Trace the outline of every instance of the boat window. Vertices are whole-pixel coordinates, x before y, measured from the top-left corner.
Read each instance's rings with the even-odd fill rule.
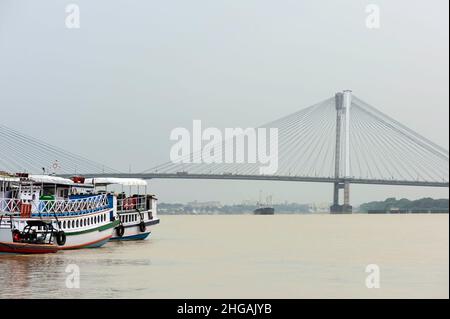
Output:
[[[72,228],[75,228],[75,220],[72,220]]]
[[[66,221],[63,221],[62,228],[66,228]]]
[[[55,195],[55,187],[52,185],[44,185],[44,187],[42,193],[43,196],[51,195]]]

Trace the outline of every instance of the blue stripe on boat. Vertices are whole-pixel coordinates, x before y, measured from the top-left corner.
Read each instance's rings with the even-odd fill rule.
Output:
[[[150,234],[150,232],[146,232],[148,233],[144,233],[133,235],[120,237],[116,237],[109,239],[112,240],[124,240],[122,241],[131,240],[142,240],[147,238]]]

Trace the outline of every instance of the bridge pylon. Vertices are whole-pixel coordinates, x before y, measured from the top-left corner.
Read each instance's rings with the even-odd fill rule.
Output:
[[[335,178],[333,200],[333,204],[330,208],[330,212],[334,214],[339,213],[352,213],[352,207],[350,204],[350,182],[345,179],[350,177],[350,113],[352,94],[350,90],[345,90],[343,93],[339,92],[335,94],[336,122],[336,132],[335,155]],[[342,147],[341,143],[342,129],[344,129],[344,151],[345,149],[344,158],[344,163],[345,167],[344,178],[341,177],[341,151]],[[343,205],[339,205],[339,193],[342,188],[344,191],[344,201]]]

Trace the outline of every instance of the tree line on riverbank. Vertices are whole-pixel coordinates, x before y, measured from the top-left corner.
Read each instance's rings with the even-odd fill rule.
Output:
[[[404,210],[449,210],[449,199],[443,199],[423,198],[415,200],[409,200],[405,198],[399,199],[392,197],[387,199],[383,201],[374,201],[362,204],[359,208],[360,212],[377,211],[387,211],[395,209]]]

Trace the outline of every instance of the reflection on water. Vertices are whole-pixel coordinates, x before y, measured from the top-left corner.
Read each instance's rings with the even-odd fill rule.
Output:
[[[246,215],[242,216],[164,216],[162,223],[155,228],[151,240],[136,242],[112,242],[99,249],[66,251],[55,254],[35,256],[18,256],[0,255],[0,298],[7,298],[228,298],[329,298],[432,297],[449,298],[449,224],[448,215],[291,215],[259,216]],[[368,289],[365,285],[366,276],[365,267],[369,264],[378,264],[381,270],[381,289]],[[66,288],[66,267],[71,264],[79,265],[80,273],[80,289]]]

